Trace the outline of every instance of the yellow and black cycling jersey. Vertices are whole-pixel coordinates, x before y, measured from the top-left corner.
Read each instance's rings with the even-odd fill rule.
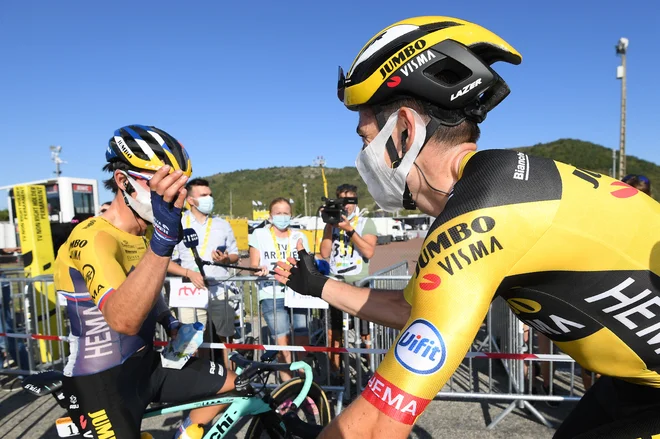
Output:
[[[364,397],[386,414],[401,422],[412,424],[461,363],[486,315],[492,300],[499,294],[519,318],[551,339],[582,366],[592,371],[646,386],[660,387],[660,204],[645,194],[612,178],[565,164],[515,151],[488,150],[469,154],[463,161],[459,178],[444,210],[437,218],[424,241],[415,273],[403,294],[412,307],[410,319],[363,393]]]
[[[169,311],[163,299],[159,299],[143,324],[138,334],[131,336],[119,333],[111,329],[105,320],[101,311],[107,299],[121,285],[143,256],[147,248],[146,237],[133,235],[118,229],[101,217],[95,217],[87,220],[76,226],[65,243],[59,249],[54,268],[54,279],[56,291],[67,300],[67,311],[71,326],[70,343],[70,354],[64,373],[68,376],[90,375],[121,364],[139,349],[153,344],[156,320],[159,316]]]

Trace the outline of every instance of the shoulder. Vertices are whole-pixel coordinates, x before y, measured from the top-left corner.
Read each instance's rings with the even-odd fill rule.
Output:
[[[90,241],[100,239],[106,240],[109,239],[116,241],[113,233],[114,227],[105,220],[97,218],[90,218],[80,223],[74,228],[69,236],[68,242],[71,242],[75,240],[83,240]]]
[[[562,191],[562,181],[555,162],[549,159],[531,156],[525,153],[512,150],[486,150],[478,152],[471,156],[465,165],[460,179],[456,184],[445,208],[438,218],[441,223],[466,213],[487,208],[526,203],[561,199]]]
[[[121,239],[119,235],[121,232],[105,220],[96,218],[90,218],[76,226],[72,231],[65,245],[71,250],[76,248],[79,259],[92,256],[95,257],[100,253],[114,253],[122,244]]]

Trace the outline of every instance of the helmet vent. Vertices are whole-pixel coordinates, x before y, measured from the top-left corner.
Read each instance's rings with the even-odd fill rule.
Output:
[[[472,71],[462,64],[451,58],[445,58],[429,66],[424,72],[426,76],[431,78],[442,85],[449,87],[452,87],[468,78],[472,75]]]
[[[420,29],[428,33],[430,33],[452,27],[457,26],[461,26],[461,23],[445,21],[446,22],[442,22],[432,23],[428,24],[419,26]]]

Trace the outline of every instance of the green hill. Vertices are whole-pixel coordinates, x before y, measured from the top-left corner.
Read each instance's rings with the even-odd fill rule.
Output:
[[[311,216],[322,203],[323,185],[320,167],[274,167],[252,170],[239,170],[227,173],[221,173],[207,177],[213,190],[216,206],[214,211],[224,214],[230,214],[230,191],[232,198],[232,216],[252,218],[252,200],[263,202],[266,207],[271,200],[279,196],[294,199],[294,215],[304,213],[303,183],[307,183],[307,196],[308,212]],[[553,142],[526,147],[511,148],[520,151],[524,151],[532,155],[547,157],[579,167],[609,175],[612,163],[612,150],[589,142],[572,139],[561,139]],[[334,198],[334,189],[345,182],[358,186],[360,206],[368,208],[372,213],[377,207],[354,166],[344,168],[326,168],[325,172],[328,183],[328,193],[330,198]],[[660,183],[660,166],[633,156],[627,156],[627,172],[646,175],[651,181]],[[656,189],[655,194],[660,194]]]
[[[222,173],[207,177],[214,195],[215,207],[215,212],[226,214],[230,213],[229,201],[231,192],[233,216],[252,218],[252,200],[261,201],[267,209],[271,200],[277,197],[283,197],[294,200],[293,209],[293,215],[305,214],[303,182],[307,184],[307,196],[308,214],[313,215],[322,204],[321,198],[324,194],[323,181],[320,167],[274,167],[252,170],[240,170],[227,173]],[[328,184],[328,198],[335,198],[336,187],[346,183],[358,186],[359,202],[360,206],[368,208],[372,211],[375,204],[365,184],[354,167],[326,168],[325,173]]]

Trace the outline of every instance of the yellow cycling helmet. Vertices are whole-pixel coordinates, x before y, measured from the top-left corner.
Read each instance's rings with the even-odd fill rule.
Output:
[[[118,129],[114,132],[114,136],[110,138],[106,152],[106,161],[111,162],[120,161],[140,170],[156,171],[166,164],[172,167],[171,172],[181,169],[185,175],[189,176],[193,173],[190,159],[183,145],[168,133],[153,126],[129,125]]]
[[[429,104],[436,109],[432,113],[444,125],[455,125],[467,118],[480,124],[485,118],[487,113],[504,99],[509,93],[509,87],[490,66],[493,62],[504,61],[518,65],[522,60],[521,55],[505,41],[485,28],[470,22],[450,17],[436,16],[422,16],[399,21],[376,34],[360,51],[346,75],[339,69],[338,96],[348,109],[355,110],[362,106],[378,106],[407,97],[417,99]]]

